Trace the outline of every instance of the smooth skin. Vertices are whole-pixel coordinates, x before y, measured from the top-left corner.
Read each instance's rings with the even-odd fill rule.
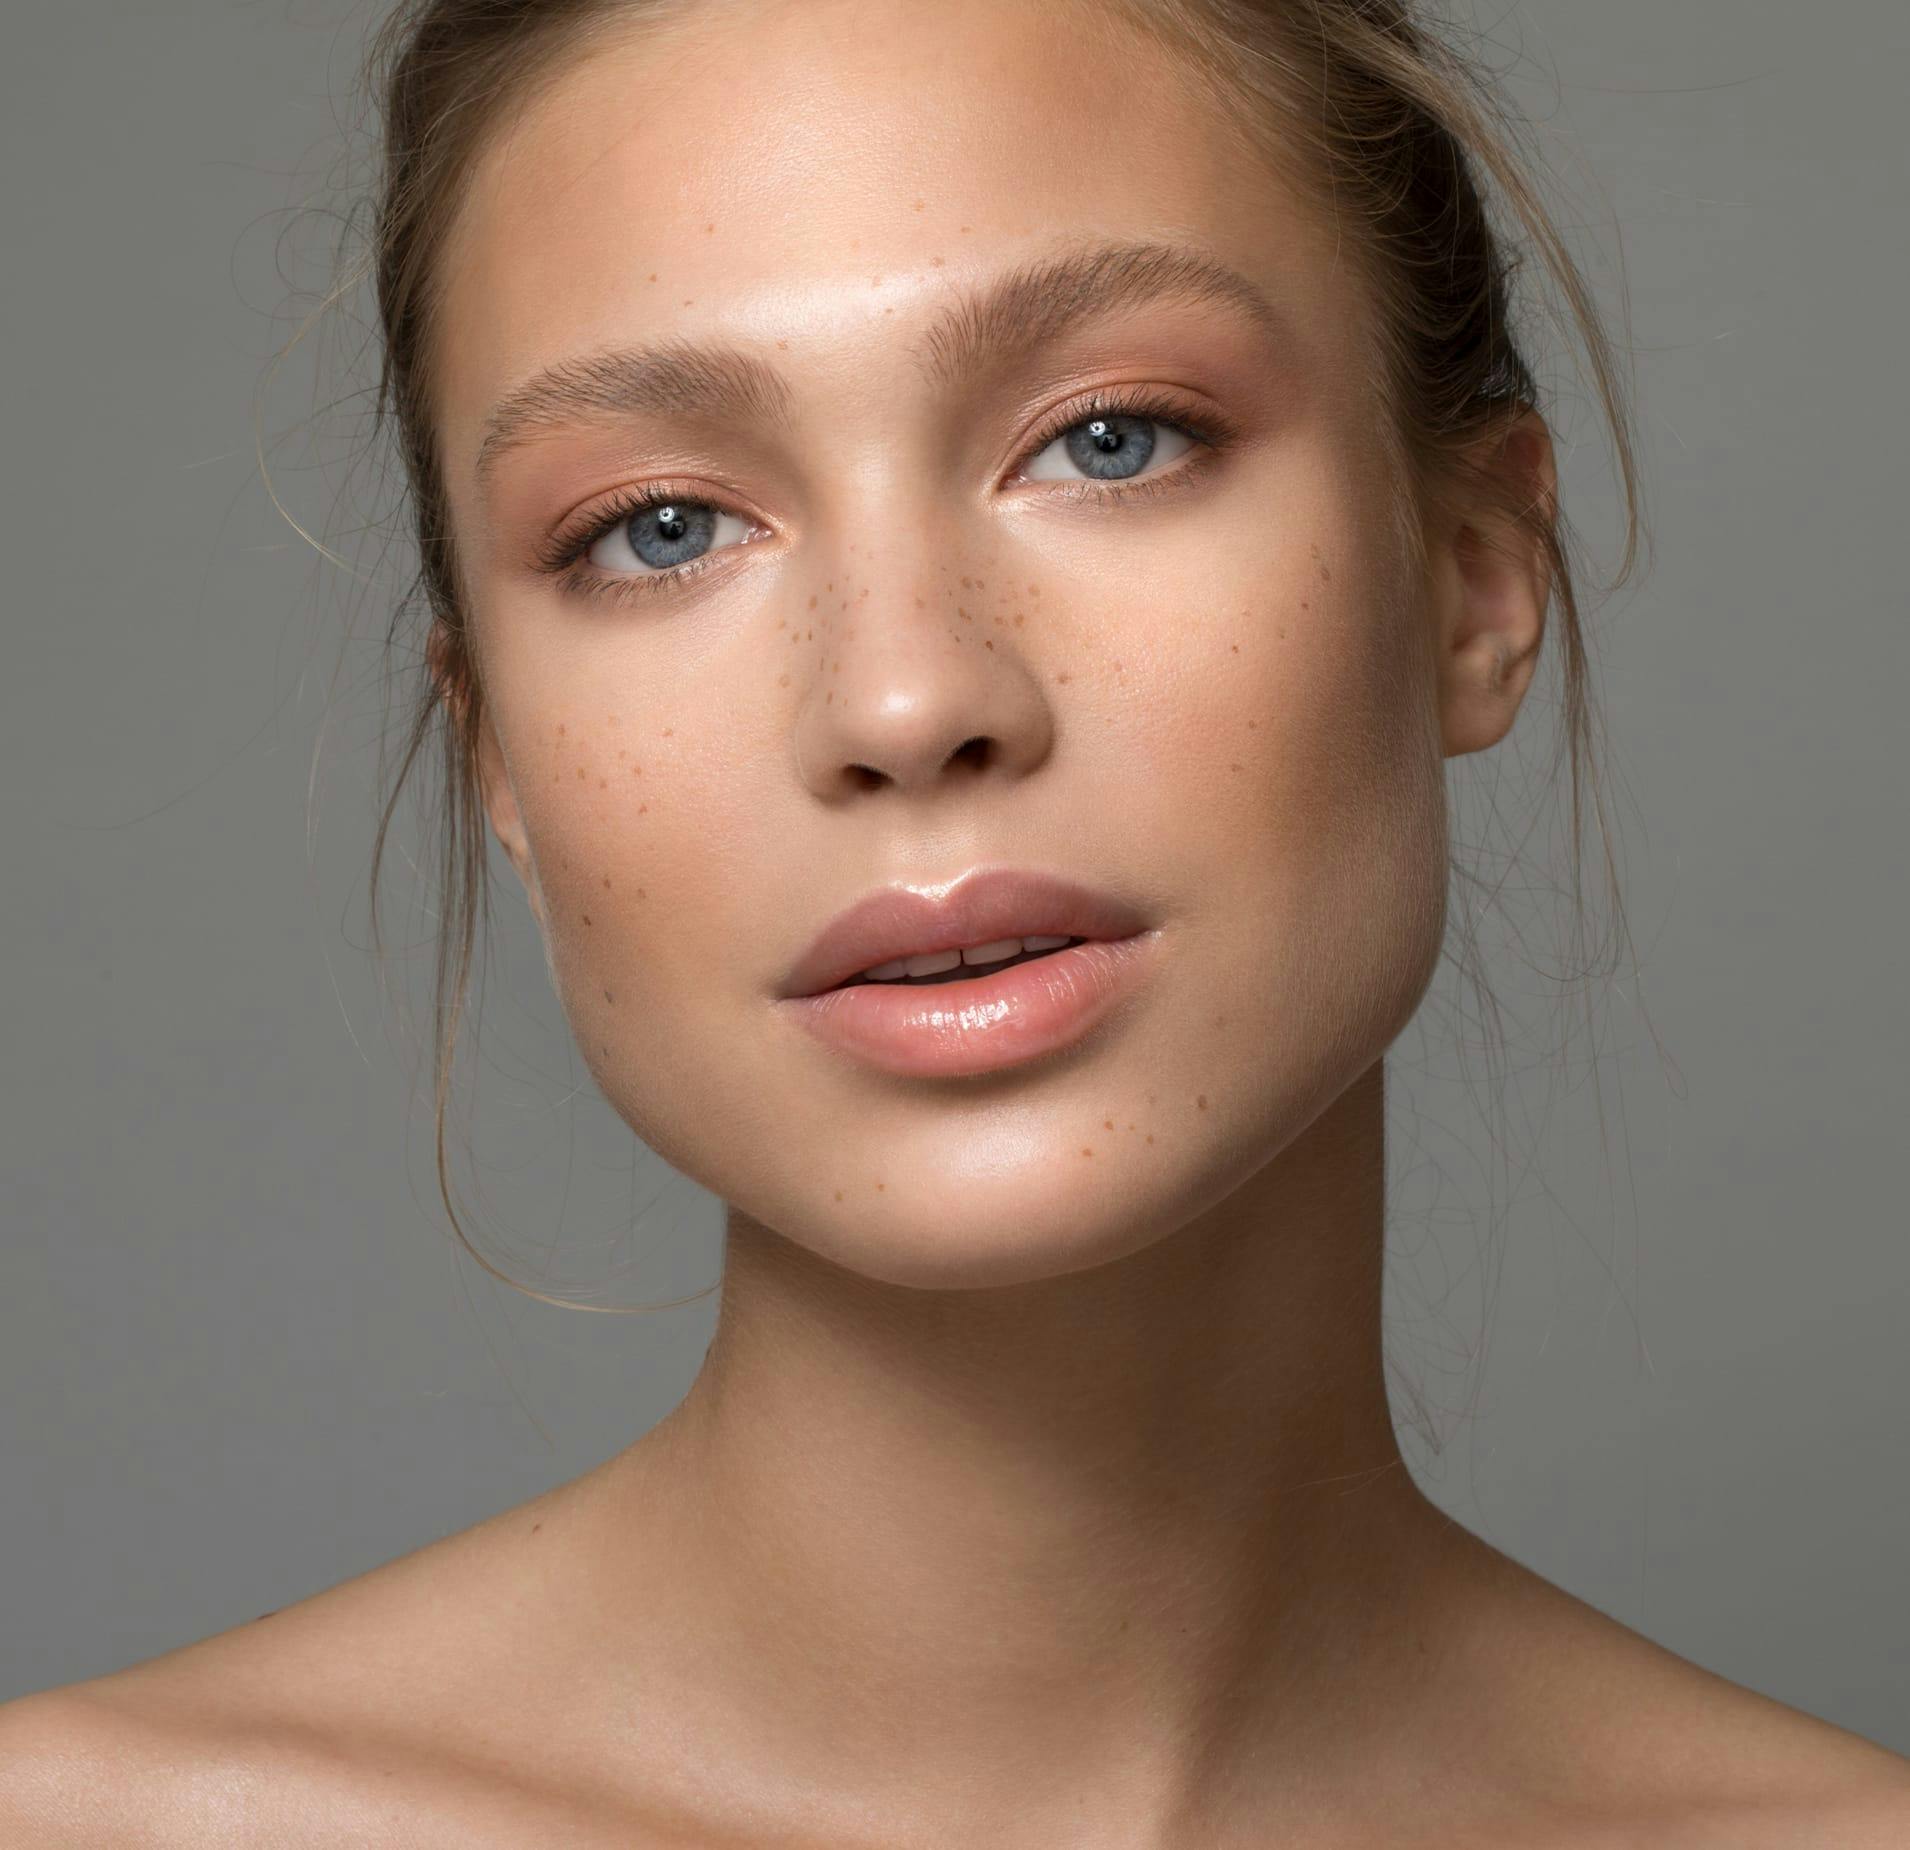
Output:
[[[483,764],[488,820],[523,879],[575,1037],[602,1091],[645,1143],[731,1204],[720,1332],[684,1404],[619,1456],[544,1496],[248,1626],[0,1711],[12,1843],[991,1846],[1854,1846],[1910,1843],[1910,1761],[1682,1661],[1459,1529],[1413,1485],[1390,1421],[1381,1354],[1383,1055],[1418,1007],[1439,956],[1447,885],[1444,760],[1505,738],[1543,639],[1544,565],[1482,506],[1424,527],[1424,569],[1395,519],[1367,305],[1331,224],[1238,155],[1178,69],[1119,26],[1031,0],[731,0],[572,63],[488,151],[452,244],[439,409],[449,484],[489,693]],[[771,991],[819,925],[873,885],[937,883],[999,860],[1113,885],[1152,911],[1161,953],[1133,1004],[1064,1057],[962,1083],[875,1075],[800,1034]],[[1136,239],[1195,249],[1247,275],[1278,309],[1278,335],[1217,304],[1167,299],[1097,317],[951,391],[921,357],[957,297],[1059,252]],[[548,424],[477,478],[489,409],[543,367],[674,336],[736,345],[784,375],[782,421],[625,414]],[[565,589],[530,562],[552,534],[622,490],[660,482],[726,512],[707,573],[618,602]],[[1084,503],[1064,444],[1029,451],[1049,412],[1108,387],[1152,388],[1233,428],[1225,446],[1161,440],[1157,495]],[[1553,491],[1551,444],[1535,417],[1490,460],[1533,494]],[[649,569],[613,537],[594,549],[603,576]]]

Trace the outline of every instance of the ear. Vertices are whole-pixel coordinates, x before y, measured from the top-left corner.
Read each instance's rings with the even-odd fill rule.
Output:
[[[1443,752],[1448,758],[1489,748],[1509,732],[1536,668],[1551,585],[1550,567],[1539,541],[1513,517],[1519,508],[1556,507],[1556,472],[1550,435],[1540,414],[1529,410],[1489,440],[1488,450],[1473,463],[1484,474],[1465,492],[1468,504],[1447,515],[1440,531],[1429,536]]]
[[[474,747],[476,784],[491,827],[523,883],[530,906],[542,929],[546,918],[541,886],[490,709],[487,705],[481,713]],[[455,667],[452,641],[441,622],[433,621],[426,646],[429,671],[461,737],[467,730],[470,695],[468,678]]]

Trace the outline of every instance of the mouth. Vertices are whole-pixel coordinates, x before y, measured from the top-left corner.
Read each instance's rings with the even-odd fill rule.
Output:
[[[1041,958],[1049,957],[1088,940],[1079,936],[1035,937],[1025,941],[1014,939],[909,958],[896,959],[830,986],[832,990],[877,983],[897,987],[921,987],[975,982]]]
[[[1159,966],[1161,932],[1157,927],[1112,940],[1068,935],[1056,946],[884,981],[859,973],[816,993],[784,999],[778,1005],[790,1021],[839,1055],[880,1072],[912,1079],[948,1079],[993,1074],[1075,1049],[1135,1003],[1142,986]],[[919,961],[938,962],[963,953],[925,954]],[[978,948],[999,952],[999,941]]]
[[[1146,929],[1151,922],[1137,904],[1113,892],[1040,870],[993,866],[976,869],[938,892],[894,885],[873,891],[831,920],[787,971],[775,993],[779,1001],[812,998],[841,989],[891,985],[910,987],[987,981],[1011,966],[1067,957],[1085,943],[1119,941]]]

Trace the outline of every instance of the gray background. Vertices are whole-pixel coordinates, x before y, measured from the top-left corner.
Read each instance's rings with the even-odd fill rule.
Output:
[[[418,832],[400,811],[389,1001],[363,947],[380,697],[374,648],[339,649],[348,607],[379,636],[402,562],[351,536],[345,475],[355,410],[294,430],[350,355],[336,333],[322,379],[307,340],[259,405],[279,493],[361,576],[319,567],[258,481],[251,404],[266,362],[322,282],[332,228],[284,208],[323,196],[369,7],[344,0],[66,0],[13,18],[4,63],[5,560],[3,1077],[4,1297],[0,1299],[0,1698],[113,1669],[291,1602],[577,1474],[660,1418],[689,1384],[711,1334],[714,1299],[635,1318],[573,1313],[516,1296],[456,1250],[435,1203],[428,1092],[413,1099],[398,996],[423,1015],[430,924],[402,856]],[[1906,891],[1902,813],[1905,164],[1901,140],[1910,19],[1897,1],[1527,0],[1482,15],[1519,101],[1538,118],[1571,236],[1608,302],[1627,281],[1657,569],[1600,618],[1602,674],[1621,773],[1626,890],[1645,973],[1598,1002],[1596,1051],[1504,932],[1487,949],[1516,1033],[1504,1075],[1454,1053],[1464,1000],[1445,971],[1394,1067],[1392,1344],[1407,1455],[1442,1505],[1532,1567],[1688,1658],[1803,1709],[1910,1752],[1910,1343],[1903,1181]],[[633,1146],[573,1056],[521,895],[500,855],[500,930],[479,1064],[463,1067],[485,1251],[519,1276],[623,1305],[692,1293],[718,1277],[719,1204]],[[1542,699],[1504,750],[1457,780],[1464,839],[1515,831],[1551,742]],[[1608,561],[1614,500],[1581,392],[1563,374],[1567,502]],[[1552,932],[1542,828],[1525,937],[1543,966]]]

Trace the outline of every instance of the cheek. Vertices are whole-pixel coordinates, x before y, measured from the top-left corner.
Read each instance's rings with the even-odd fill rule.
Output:
[[[1409,1020],[1437,966],[1446,919],[1447,823],[1436,701],[1416,587],[1404,568],[1361,531],[1300,540],[1238,583],[1211,588],[1228,617],[1199,631],[1212,639],[1179,668],[1199,682],[1179,689],[1154,764],[1164,797],[1156,824],[1172,830],[1177,868],[1200,871],[1200,923],[1218,963],[1245,973],[1209,1027],[1240,1033],[1243,1056],[1257,1045],[1292,1055],[1282,1066],[1296,1083],[1332,1089],[1369,1065]]]

